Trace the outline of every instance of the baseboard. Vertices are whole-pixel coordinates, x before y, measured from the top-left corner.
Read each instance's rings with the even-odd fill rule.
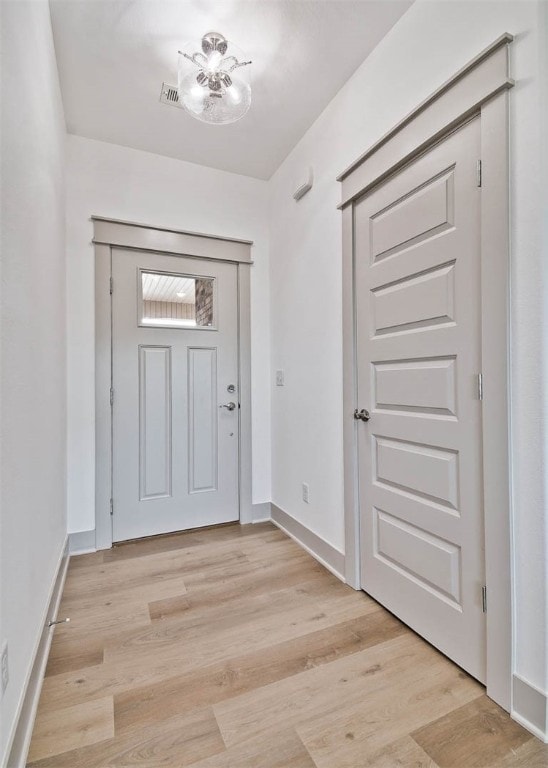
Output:
[[[325,567],[342,581],[345,582],[345,555],[323,539],[287,513],[272,503],[271,508],[271,520]]]
[[[266,522],[271,520],[271,502],[263,502],[263,503],[252,504],[252,523],[259,523]]]
[[[70,555],[77,555],[96,551],[96,545],[95,530],[86,530],[77,532],[69,533],[68,537],[69,541],[69,551]]]
[[[518,722],[543,742],[548,743],[548,695],[515,673],[512,680],[512,718]]]
[[[7,768],[24,768],[26,762],[47,661],[53,632],[53,628],[48,626],[49,622],[56,618],[63,590],[69,560],[68,541],[67,537],[59,559],[43,620],[43,629],[36,645],[32,663],[26,682],[11,738],[8,744],[7,755],[8,753]]]

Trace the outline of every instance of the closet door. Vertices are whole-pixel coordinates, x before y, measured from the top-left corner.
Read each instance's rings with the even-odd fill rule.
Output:
[[[355,246],[358,383],[358,408],[370,413],[359,413],[358,435],[361,532],[362,588],[481,682],[486,678],[485,616],[482,609],[484,569],[481,403],[478,388],[481,369],[480,204],[476,175],[480,147],[479,119],[472,120],[355,204]]]

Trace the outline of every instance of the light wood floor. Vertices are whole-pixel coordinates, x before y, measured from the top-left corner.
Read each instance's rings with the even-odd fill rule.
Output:
[[[199,768],[378,768],[407,767],[442,768],[548,767],[548,750],[486,697],[482,687],[364,594],[348,589],[271,524],[242,527],[235,525],[141,541],[72,559],[59,616],[70,616],[71,623],[56,628],[30,751],[29,764],[43,768],[192,766]]]

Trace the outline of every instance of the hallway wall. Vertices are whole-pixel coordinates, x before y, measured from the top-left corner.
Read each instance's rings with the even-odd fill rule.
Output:
[[[544,693],[548,685],[546,499],[546,386],[542,378],[548,356],[543,327],[545,292],[542,236],[541,177],[539,167],[541,132],[540,43],[546,31],[543,2],[458,2],[417,0],[336,96],[271,179],[270,230],[272,369],[285,369],[285,387],[272,387],[272,502],[338,549],[344,549],[342,435],[341,239],[340,188],[334,178],[410,111],[504,31],[517,36],[511,47],[512,72],[517,84],[510,94],[511,108],[512,328],[512,468],[514,488],[515,671]],[[312,164],[315,178],[313,190],[297,203],[292,199],[296,175]],[[309,504],[302,502],[301,482],[310,484]]]
[[[94,294],[94,256],[92,244],[93,229],[90,215],[98,215],[157,226],[253,240],[251,278],[253,450],[253,503],[261,503],[270,500],[270,395],[269,324],[267,194],[266,182],[111,144],[70,135],[67,139],[67,298],[68,338],[68,509],[70,533],[95,529],[94,490],[95,479]]]
[[[45,0],[11,2],[1,1],[1,172],[2,186],[1,341],[0,511],[1,568],[0,577],[0,645],[8,641],[10,679],[1,702],[0,723],[0,765],[5,765],[5,756],[9,746],[38,643],[45,621],[49,595],[66,538],[65,220],[65,125],[54,52],[48,4]]]

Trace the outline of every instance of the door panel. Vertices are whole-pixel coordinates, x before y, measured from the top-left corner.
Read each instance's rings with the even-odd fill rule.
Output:
[[[217,486],[218,445],[217,432],[217,348],[196,348],[188,348],[188,412],[189,434],[189,493],[204,491],[215,491]]]
[[[460,602],[460,548],[455,545],[385,512],[375,509],[376,537],[376,555],[380,560],[385,559],[391,566],[402,571],[406,577],[410,577],[418,582],[421,588],[432,592],[435,596],[449,598],[458,606]]]
[[[458,456],[455,451],[439,448],[435,448],[399,440],[392,440],[384,438],[375,438],[376,456],[375,482],[400,488],[416,496],[425,498],[454,509],[458,509],[458,490],[459,486],[458,469]]]
[[[239,515],[238,485],[239,410],[238,406],[237,266],[230,263],[213,262],[137,251],[116,250],[113,254],[113,504],[113,540],[117,541],[237,520]],[[231,412],[222,406],[232,400],[236,407]],[[228,385],[234,385],[236,391],[228,393]]]
[[[417,413],[439,413],[449,416],[456,416],[456,398],[455,359],[451,357],[446,358],[380,363],[373,363],[374,379],[374,402],[376,409],[391,410],[397,409]]]
[[[454,169],[450,169],[409,191],[401,198],[394,201],[371,217],[371,254],[374,262],[386,257],[405,246],[415,245],[436,233],[445,231],[452,226],[454,217],[453,206],[453,189]]]
[[[374,330],[376,335],[394,332],[401,333],[405,331],[454,321],[454,262],[447,265],[433,268],[427,271],[375,289],[371,293],[374,317]]]
[[[481,369],[480,242],[479,216],[480,192],[476,185],[476,165],[480,148],[479,121],[474,119],[354,205],[357,331],[358,407],[370,409],[371,421],[357,424],[359,461],[362,587],[390,610],[481,681],[485,681],[485,619],[480,601],[484,575],[481,440],[481,407],[477,393],[477,376]]]
[[[139,400],[140,496],[140,500],[171,496],[172,474],[171,404],[172,400],[171,347],[162,347],[139,345]]]

